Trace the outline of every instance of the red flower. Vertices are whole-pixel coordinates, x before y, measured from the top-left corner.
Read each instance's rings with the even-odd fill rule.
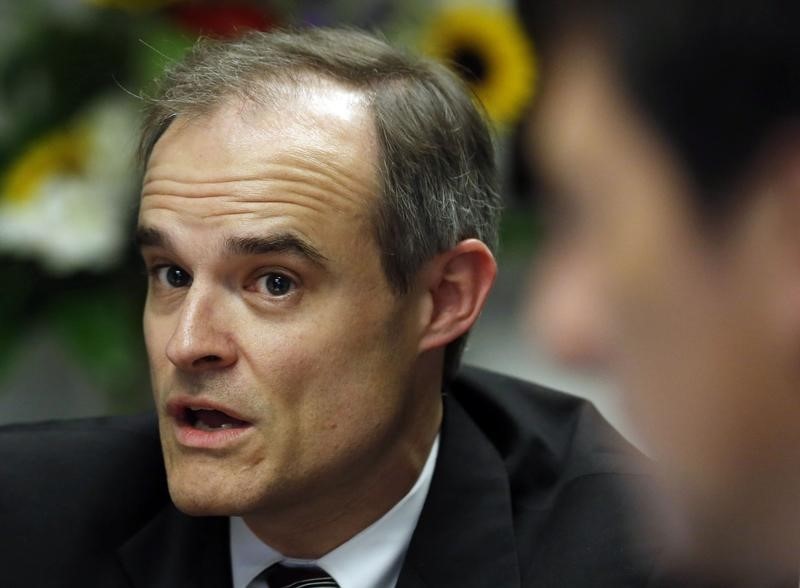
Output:
[[[265,10],[248,4],[201,4],[189,3],[175,5],[170,11],[175,21],[182,27],[196,34],[216,37],[229,38],[235,37],[249,30],[268,30],[275,25],[275,18]]]

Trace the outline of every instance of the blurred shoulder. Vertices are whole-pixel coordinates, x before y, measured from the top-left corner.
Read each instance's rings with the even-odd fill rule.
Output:
[[[470,415],[504,458],[511,472],[525,466],[533,458],[537,469],[548,468],[559,470],[561,477],[570,478],[599,473],[638,473],[635,467],[642,458],[638,451],[604,418],[590,401],[534,383],[486,370],[465,366],[448,389]]]

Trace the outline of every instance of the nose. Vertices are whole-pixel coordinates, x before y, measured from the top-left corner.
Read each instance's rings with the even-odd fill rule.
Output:
[[[534,338],[542,343],[555,358],[568,365],[580,368],[599,368],[606,363],[610,350],[608,339],[609,333],[603,293],[597,275],[597,268],[589,259],[566,254],[547,255],[539,261],[532,276],[532,296],[527,306],[528,324],[532,327]]]
[[[188,372],[197,372],[222,369],[233,365],[237,359],[237,349],[221,306],[210,291],[204,291],[193,284],[183,301],[178,322],[167,344],[166,351],[167,358],[179,369]]]

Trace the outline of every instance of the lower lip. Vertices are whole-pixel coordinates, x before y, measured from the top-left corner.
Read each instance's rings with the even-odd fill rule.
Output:
[[[237,427],[214,430],[210,431],[198,429],[186,423],[172,421],[176,439],[179,444],[186,447],[204,449],[219,449],[228,447],[242,440],[251,430],[252,426]]]

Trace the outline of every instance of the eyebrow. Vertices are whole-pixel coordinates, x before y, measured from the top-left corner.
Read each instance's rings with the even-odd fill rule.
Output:
[[[243,256],[250,255],[261,255],[273,253],[291,253],[305,258],[316,265],[324,266],[328,259],[317,249],[295,234],[286,232],[266,237],[256,236],[245,236],[229,237],[225,239],[224,246],[225,251],[230,254]],[[157,247],[174,250],[173,242],[168,235],[156,228],[144,226],[139,226],[135,234],[135,242],[138,248]]]
[[[225,251],[235,255],[260,255],[272,253],[292,253],[305,258],[317,265],[324,266],[328,259],[314,247],[293,233],[282,233],[267,237],[253,236],[230,237],[225,240]]]
[[[135,245],[140,249],[147,247],[159,247],[167,249],[174,249],[171,239],[161,231],[152,227],[138,226],[135,233]]]

